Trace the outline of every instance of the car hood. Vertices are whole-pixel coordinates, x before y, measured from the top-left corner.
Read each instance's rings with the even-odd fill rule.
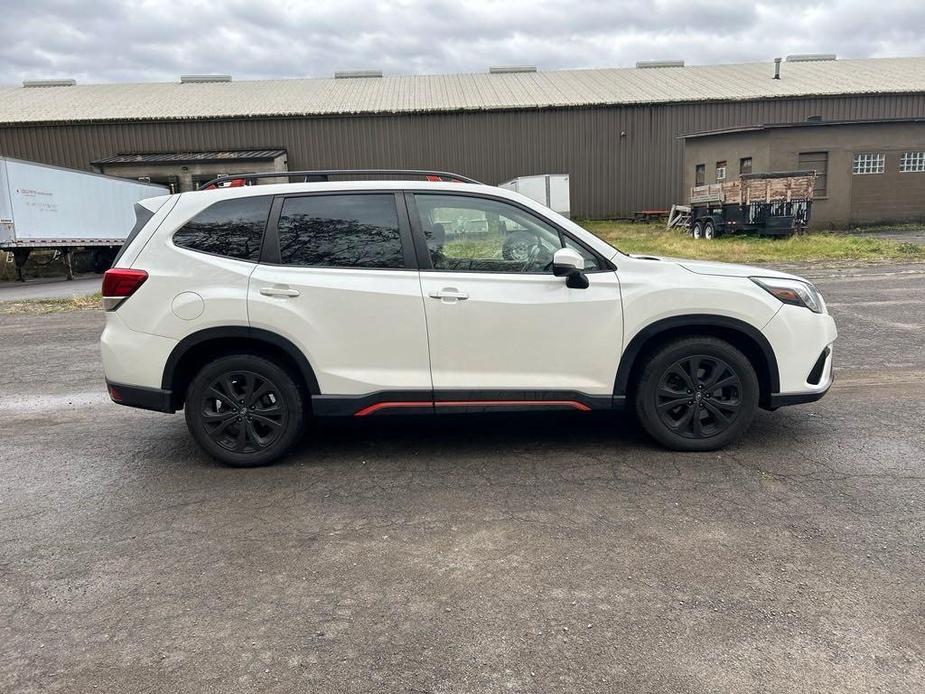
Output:
[[[675,263],[690,272],[697,274],[730,277],[770,277],[803,280],[798,276],[774,270],[768,268],[711,261],[692,260],[666,257],[656,258],[649,256],[633,256],[643,258],[648,258]]]

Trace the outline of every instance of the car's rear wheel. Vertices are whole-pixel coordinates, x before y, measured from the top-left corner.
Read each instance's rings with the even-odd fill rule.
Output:
[[[731,344],[716,338],[705,336],[678,339],[663,346],[652,355],[642,372],[635,390],[636,411],[643,428],[656,440],[671,449],[685,451],[707,451],[722,448],[740,437],[749,427],[758,405],[759,385],[755,370],[747,358]]]
[[[692,235],[693,239],[698,240],[702,239],[703,233],[703,227],[701,222],[697,221],[693,226],[692,231]]]
[[[244,354],[222,357],[202,368],[189,385],[186,396],[185,416],[189,430],[198,444],[212,456],[225,464],[237,467],[247,467],[265,465],[276,461],[299,439],[303,426],[303,402],[298,386],[290,374],[276,364],[262,357]]]
[[[711,221],[707,221],[704,225],[703,230],[703,236],[705,240],[714,240],[715,236],[715,232],[713,223]]]

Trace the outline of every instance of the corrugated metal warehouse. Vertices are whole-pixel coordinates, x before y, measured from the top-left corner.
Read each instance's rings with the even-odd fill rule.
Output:
[[[683,136],[711,130],[817,119],[839,121],[925,117],[925,58],[856,60],[785,60],[775,80],[773,62],[719,66],[641,65],[636,68],[541,71],[525,68],[459,75],[380,76],[375,73],[347,73],[331,79],[235,81],[216,75],[182,80],[175,83],[79,85],[64,81],[0,88],[0,154],[75,168],[170,181],[182,189],[215,172],[379,167],[430,168],[455,171],[492,184],[533,173],[570,173],[573,217],[617,217],[638,210],[667,207],[684,199]]]

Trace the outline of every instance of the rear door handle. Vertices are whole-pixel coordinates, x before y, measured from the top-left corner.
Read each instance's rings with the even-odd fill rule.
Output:
[[[300,295],[299,290],[287,287],[273,286],[269,286],[265,287],[262,287],[258,290],[261,295],[272,297],[296,297]]]
[[[465,300],[469,298],[469,295],[465,292],[460,291],[456,288],[449,287],[439,290],[432,290],[429,294],[430,298],[452,301],[461,300]]]

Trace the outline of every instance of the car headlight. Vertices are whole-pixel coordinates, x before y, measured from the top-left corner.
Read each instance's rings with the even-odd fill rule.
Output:
[[[824,309],[823,300],[813,285],[802,281],[779,278],[761,277],[749,277],[752,281],[784,303],[808,308],[815,313],[823,313]]]

